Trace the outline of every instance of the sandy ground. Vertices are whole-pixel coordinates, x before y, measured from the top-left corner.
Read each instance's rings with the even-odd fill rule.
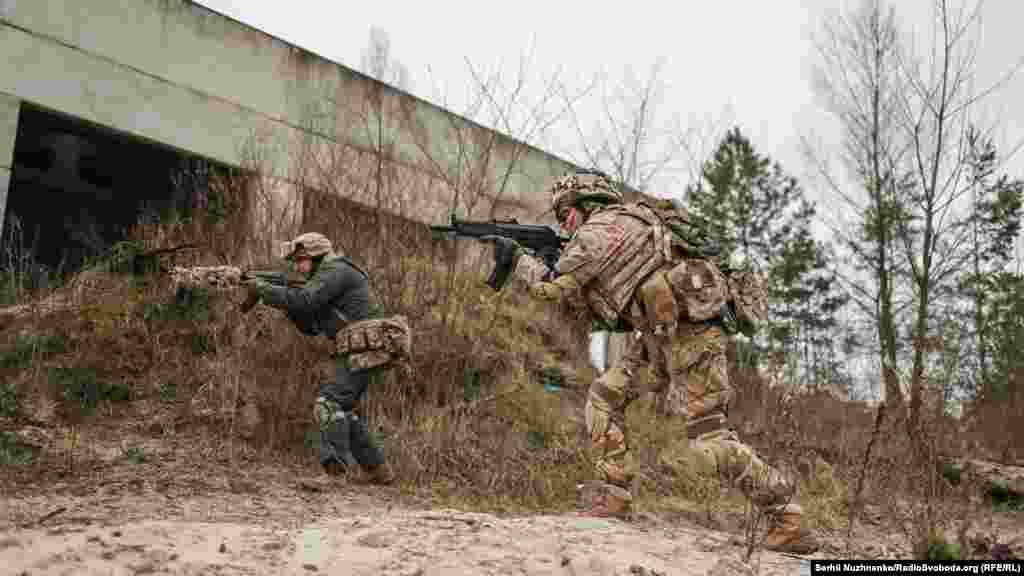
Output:
[[[691,527],[653,527],[619,521],[563,516],[499,517],[494,515],[444,510],[379,509],[367,512],[360,506],[341,505],[333,509],[331,517],[293,523],[251,521],[143,520],[123,523],[91,522],[75,517],[50,521],[54,526],[0,532],[0,564],[5,574],[53,575],[216,574],[381,574],[411,576],[455,574],[596,575],[630,574],[695,575],[730,573],[717,563],[738,557],[739,547],[730,543],[730,536]],[[761,574],[800,574],[801,561],[794,558],[767,553],[761,556]]]
[[[0,575],[96,575],[373,574],[415,576],[458,574],[543,575],[661,575],[750,574],[733,563],[742,550],[736,535],[711,531],[687,522],[645,516],[631,522],[578,517],[574,515],[518,516],[435,509],[429,500],[390,488],[367,486],[315,474],[308,465],[269,464],[241,459],[232,464],[209,457],[185,439],[173,446],[163,443],[144,446],[145,462],[132,461],[120,450],[93,439],[71,473],[42,468],[0,471]],[[766,552],[760,555],[760,574],[800,574],[800,559]]]
[[[401,575],[486,574],[566,575],[659,574],[722,574],[718,561],[737,556],[724,535],[708,534],[689,529],[653,530],[613,521],[562,516],[507,518],[446,510],[433,511],[383,510],[374,513],[348,514],[291,527],[262,525],[258,523],[153,520],[114,525],[85,525],[68,522],[58,527],[4,533],[0,538],[0,562],[5,573],[38,575],[229,574],[378,574]],[[766,553],[760,574],[800,574],[800,560]]]

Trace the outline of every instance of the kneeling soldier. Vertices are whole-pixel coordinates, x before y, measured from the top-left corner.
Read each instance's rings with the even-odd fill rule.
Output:
[[[294,263],[295,268],[309,279],[303,288],[277,286],[258,280],[249,281],[250,294],[269,306],[282,309],[303,333],[312,336],[322,334],[336,341],[335,381],[322,384],[314,408],[314,416],[320,428],[320,463],[329,475],[338,475],[353,461],[366,472],[371,483],[390,484],[395,478],[381,450],[364,423],[354,411],[364,394],[373,374],[407,359],[410,335],[404,317],[371,318],[371,300],[367,274],[345,257],[334,253],[330,241],[320,233],[305,233],[284,245],[285,259]]]

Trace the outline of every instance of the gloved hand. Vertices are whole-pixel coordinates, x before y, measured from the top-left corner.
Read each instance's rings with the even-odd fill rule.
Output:
[[[254,279],[246,280],[244,284],[247,299],[257,301],[261,299],[271,287],[269,283],[261,279],[256,278]]]

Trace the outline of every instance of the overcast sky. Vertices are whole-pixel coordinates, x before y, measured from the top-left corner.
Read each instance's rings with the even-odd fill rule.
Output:
[[[604,73],[613,82],[630,69],[643,78],[660,58],[663,62],[661,77],[666,87],[659,112],[666,127],[677,117],[684,127],[706,128],[712,125],[739,125],[758,150],[781,162],[789,172],[800,177],[807,169],[800,152],[800,136],[816,133],[828,140],[836,136],[835,126],[817,103],[809,78],[816,59],[812,37],[826,14],[858,5],[860,0],[722,0],[676,3],[681,8],[665,11],[666,3],[639,0],[602,7],[592,2],[524,1],[503,5],[481,2],[370,2],[344,3],[322,0],[290,0],[286,2],[258,2],[251,0],[198,0],[202,4],[349,67],[358,68],[373,25],[387,30],[393,57],[408,68],[412,93],[460,113],[466,108],[465,97],[472,83],[467,60],[483,71],[503,70],[510,79],[524,54],[532,52],[532,87],[538,91],[557,68],[569,89],[578,89],[596,74]],[[987,84],[1014,67],[1024,55],[1024,0],[989,0],[985,7],[980,55],[980,84]],[[1002,120],[1004,148],[1024,139],[1024,72],[988,104]],[[897,18],[923,38],[930,32],[931,0],[899,0]],[[579,139],[568,121],[551,132],[542,147],[570,160],[579,160]],[[600,117],[600,103],[596,93],[577,107],[577,116],[584,128],[591,128]],[[684,171],[658,180],[656,188],[681,189],[688,179]],[[1024,176],[1024,156],[1021,152],[1008,168],[1014,176]]]

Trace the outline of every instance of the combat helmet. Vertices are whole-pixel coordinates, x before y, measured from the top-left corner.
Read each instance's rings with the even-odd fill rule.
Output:
[[[551,194],[552,207],[557,215],[563,210],[587,201],[591,201],[606,204],[620,204],[624,199],[609,177],[602,172],[593,170],[577,170],[565,174],[554,181],[548,190]]]
[[[280,249],[282,257],[286,260],[293,260],[300,257],[306,257],[315,258],[321,256],[332,254],[332,245],[329,239],[322,234],[314,232],[309,232],[300,235],[294,239],[290,241],[283,242]]]

